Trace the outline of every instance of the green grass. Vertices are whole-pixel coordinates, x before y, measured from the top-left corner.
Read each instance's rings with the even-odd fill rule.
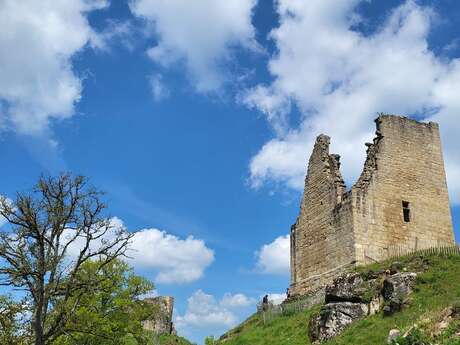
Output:
[[[310,315],[319,308],[313,308],[305,313],[300,313],[289,316],[279,316],[265,325],[259,313],[255,314],[245,321],[245,323],[229,332],[229,339],[218,343],[218,344],[239,345],[259,344],[270,345],[305,345],[305,340],[307,337],[307,326]]]
[[[192,343],[191,343],[184,338],[177,336],[173,335],[169,335],[165,334],[166,335],[161,335],[159,338],[159,345],[192,345]]]
[[[409,271],[420,272],[410,306],[390,317],[385,317],[380,313],[357,322],[349,327],[340,336],[322,344],[327,345],[385,345],[389,331],[394,328],[404,331],[417,323],[427,334],[435,322],[436,316],[444,309],[460,301],[460,256],[443,257],[436,255],[423,256],[415,256],[398,259]],[[299,344],[306,345],[311,344],[307,336],[309,319],[313,313],[319,311],[319,305],[309,310],[290,316],[278,316],[268,324],[264,324],[260,315],[254,315],[241,325],[229,332],[229,339],[217,343],[228,345],[295,345]],[[376,271],[389,268],[391,261],[355,269],[364,275],[368,274],[371,270]],[[460,345],[459,340],[452,340],[447,333],[435,340],[439,344]],[[446,332],[454,333],[460,331],[459,323],[453,324],[454,330],[447,330]]]

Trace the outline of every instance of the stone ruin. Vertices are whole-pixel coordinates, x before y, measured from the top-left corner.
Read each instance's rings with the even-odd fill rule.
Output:
[[[152,298],[148,298],[144,300],[146,302],[154,308],[154,317],[151,319],[143,322],[143,327],[145,330],[154,332],[156,334],[175,334],[175,331],[173,323],[173,318],[174,298],[169,296],[160,296]]]
[[[375,120],[377,128],[376,135],[372,143],[367,143],[367,156],[362,173],[356,184],[348,191],[340,172],[340,156],[329,153],[330,138],[324,134],[318,137],[309,161],[304,193],[297,222],[291,227],[291,283],[288,297],[294,298],[320,291],[335,278],[352,266],[380,261],[399,253],[407,253],[414,250],[454,245],[454,238],[439,128],[437,123],[423,123],[404,117],[389,115],[381,115]]]

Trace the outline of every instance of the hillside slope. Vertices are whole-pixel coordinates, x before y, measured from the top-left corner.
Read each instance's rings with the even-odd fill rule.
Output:
[[[194,345],[186,339],[182,337],[175,335],[169,334],[157,335],[153,335],[153,332],[152,335],[152,339],[149,343],[149,345]]]
[[[411,303],[401,311],[391,316],[383,316],[382,312],[366,318],[351,325],[339,336],[322,344],[327,345],[339,344],[346,345],[386,345],[390,329],[398,329],[403,332],[408,332],[409,336],[399,341],[399,345],[423,345],[428,344],[451,345],[460,345],[460,255],[446,255],[432,254],[430,255],[416,255],[398,259],[408,270],[419,272],[414,292],[411,298]],[[311,344],[308,338],[308,326],[311,316],[319,311],[320,305],[309,310],[288,315],[280,315],[269,321],[263,319],[262,315],[255,314],[239,326],[227,333],[227,338],[217,342],[217,344],[234,345],[284,345]],[[369,272],[389,268],[392,262],[388,261],[383,263],[357,269],[361,273],[365,275]],[[459,311],[454,318],[450,318],[447,324],[443,319],[447,307]]]

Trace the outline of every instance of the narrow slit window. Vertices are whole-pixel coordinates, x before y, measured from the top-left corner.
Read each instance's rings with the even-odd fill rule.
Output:
[[[404,222],[408,223],[409,222],[411,221],[410,207],[410,203],[406,201],[403,201],[402,204],[403,210],[403,214]]]

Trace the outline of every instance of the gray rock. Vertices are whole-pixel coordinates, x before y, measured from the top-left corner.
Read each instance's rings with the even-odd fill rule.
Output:
[[[383,311],[384,315],[389,316],[393,314],[392,308],[388,305],[386,305],[383,307]]]
[[[363,303],[340,302],[336,303],[330,303],[324,306],[317,317],[311,319],[309,329],[310,338],[313,342],[317,341],[321,342],[332,338],[339,334],[349,325],[355,321],[364,318],[368,312],[368,306]]]
[[[387,344],[389,344],[389,345],[393,344],[396,339],[401,336],[401,332],[397,329],[391,329],[389,332],[389,334],[387,340]]]
[[[412,292],[414,287],[417,275],[416,273],[408,272],[402,272],[387,277],[384,281],[382,292],[383,297],[387,304],[384,310],[385,315],[390,315],[395,312],[401,310],[404,305],[408,302],[409,296]]]
[[[364,281],[360,274],[356,273],[350,273],[341,276],[335,279],[332,284],[328,285],[326,288],[325,303],[340,302],[350,302],[359,303],[363,301],[363,296],[366,290],[363,286]]]
[[[372,315],[376,314],[381,310],[383,303],[383,299],[381,295],[377,295],[372,299],[368,305],[368,315]]]

